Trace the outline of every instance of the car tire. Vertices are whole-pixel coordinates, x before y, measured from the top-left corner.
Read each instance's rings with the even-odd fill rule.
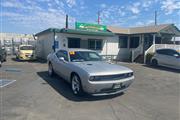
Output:
[[[71,78],[71,88],[74,95],[78,96],[82,96],[84,92],[83,91],[81,82],[80,78],[77,74],[73,74]]]
[[[152,65],[154,66],[158,66],[158,61],[155,59],[152,60]]]
[[[7,60],[5,56],[4,61],[5,63]]]
[[[49,63],[48,68],[48,73],[50,77],[53,77],[54,76],[54,72],[53,67],[51,63]]]
[[[0,67],[2,67],[2,62],[0,60]]]

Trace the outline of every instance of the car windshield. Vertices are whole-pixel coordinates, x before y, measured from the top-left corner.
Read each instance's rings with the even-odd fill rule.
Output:
[[[24,46],[20,47],[20,50],[33,50],[34,49],[33,46]]]
[[[86,51],[72,51],[74,52],[69,52],[71,62],[72,60],[72,62],[76,62],[91,61],[101,61],[102,59],[102,57],[98,54],[96,52]]]

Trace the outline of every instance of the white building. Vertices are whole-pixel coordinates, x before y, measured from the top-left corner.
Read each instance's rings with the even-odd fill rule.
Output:
[[[61,48],[83,48],[96,50],[98,52],[102,55],[106,55],[114,53],[114,55],[117,55],[117,51],[111,48],[119,46],[114,42],[114,34],[110,32],[93,31],[89,31],[72,29],[57,29],[51,28],[36,34],[37,38],[37,43],[36,48],[37,53],[36,53],[38,57],[45,59],[49,53],[54,51],[53,48],[53,44],[55,47],[55,51]]]
[[[46,58],[49,53],[54,51],[53,47],[51,46],[55,46],[55,51],[61,48],[81,48],[92,49],[96,51],[100,54],[106,56],[115,56],[114,60],[115,59],[122,61],[130,61],[134,62],[138,57],[143,56],[143,57],[149,52],[154,52],[157,47],[157,46],[162,47],[166,44],[172,44],[173,42],[171,41],[172,37],[179,36],[180,36],[180,32],[177,27],[176,27],[172,24],[165,24],[167,25],[162,25],[150,26],[131,28],[127,28],[107,27],[107,31],[94,31],[90,30],[72,29],[64,29],[50,28],[46,30],[36,34],[37,38],[37,56],[43,59],[47,59]]]

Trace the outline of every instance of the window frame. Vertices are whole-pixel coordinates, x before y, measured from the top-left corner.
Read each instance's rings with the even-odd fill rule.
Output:
[[[68,39],[68,48],[81,48],[81,38],[77,38],[73,37],[75,38],[71,37],[66,38]],[[77,41],[78,40],[79,45],[74,45],[77,46],[79,47],[70,47],[70,43],[69,45],[71,39],[72,41],[74,38],[74,41]]]
[[[103,40],[101,39],[88,39],[88,49],[95,50],[102,50],[103,48]],[[90,47],[90,42],[94,42],[94,47],[92,47],[94,48]],[[97,47],[97,42],[100,42],[100,48]]]
[[[128,36],[119,36],[118,47],[118,48],[128,48]],[[122,40],[123,42],[126,41],[125,44],[126,44],[125,47],[123,46],[121,46]],[[120,38],[120,37],[125,37],[121,39]],[[125,38],[127,39],[124,39]]]
[[[130,36],[129,44],[129,48],[132,49],[133,49],[137,48],[140,44],[139,41],[140,43],[140,37],[138,36]],[[132,40],[133,42],[138,40],[133,39],[130,38],[139,38],[138,41],[138,44],[135,48],[134,46],[135,44],[132,45]],[[133,47],[132,48],[132,46],[133,46]]]

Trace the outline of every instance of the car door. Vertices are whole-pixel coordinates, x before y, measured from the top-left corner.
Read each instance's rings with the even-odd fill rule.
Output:
[[[163,65],[161,64],[165,64],[166,60],[165,50],[163,49],[161,50],[157,50],[155,56],[158,61],[158,64]]]
[[[69,67],[69,63],[68,52],[64,50],[59,50],[56,54],[56,55],[58,59],[56,62],[55,66],[56,70],[60,76],[67,80],[69,77],[70,71]],[[61,58],[64,58],[64,60],[59,59]]]
[[[178,67],[180,63],[178,62],[180,62],[179,59],[179,53],[177,51],[169,49],[167,52],[167,57],[168,55],[167,59],[167,63],[165,63],[169,66],[176,67]]]

